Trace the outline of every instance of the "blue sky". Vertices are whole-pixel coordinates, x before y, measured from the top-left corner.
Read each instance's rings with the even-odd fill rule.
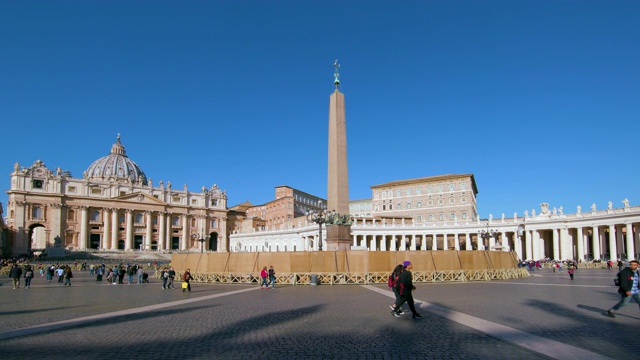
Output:
[[[326,198],[328,101],[333,88],[333,60],[340,60],[341,88],[346,98],[350,198],[371,198],[371,186],[389,181],[453,173],[474,173],[478,187],[478,209],[481,217],[520,214],[545,202],[573,214],[576,206],[605,208],[609,199],[619,208],[627,197],[633,206],[640,205],[638,153],[640,108],[640,1],[362,1],[8,1],[0,3],[0,120],[2,130],[0,165],[5,190],[9,188],[9,175],[16,160],[25,166],[40,158],[51,170],[59,166],[78,177],[95,160],[108,154],[119,132],[128,155],[155,181],[171,181],[178,189],[186,182],[193,191],[216,184],[227,191],[230,206],[248,200],[257,205],[274,199],[274,186],[286,185]]]

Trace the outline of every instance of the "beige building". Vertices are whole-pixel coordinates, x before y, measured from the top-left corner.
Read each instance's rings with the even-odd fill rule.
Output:
[[[326,200],[321,198],[298,190],[287,186],[277,186],[275,189],[275,199],[265,204],[256,206],[246,209],[246,215],[247,219],[259,219],[264,220],[264,227],[257,230],[272,229],[280,229],[292,226],[293,219],[298,217],[305,216],[307,211],[314,211],[326,209]]]
[[[476,196],[478,192],[473,174],[466,174],[460,175],[451,174],[395,181],[372,186],[372,217],[380,219],[388,218],[397,219],[403,219],[416,223],[428,223],[448,221],[476,221],[477,214]]]
[[[128,157],[118,137],[109,154],[93,162],[83,174],[82,178],[75,178],[67,171],[62,171],[60,167],[52,170],[39,160],[29,167],[23,167],[16,163],[12,172],[8,206],[7,224],[13,254],[64,248],[82,250],[191,250],[228,251],[227,212],[227,195],[215,185],[192,193],[185,184],[181,189],[173,189],[170,181],[165,184],[160,180],[156,188],[139,166]]]

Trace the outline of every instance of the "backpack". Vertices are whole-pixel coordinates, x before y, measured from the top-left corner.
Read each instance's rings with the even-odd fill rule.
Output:
[[[620,286],[621,280],[621,272],[618,272],[614,278],[614,285],[616,286]]]

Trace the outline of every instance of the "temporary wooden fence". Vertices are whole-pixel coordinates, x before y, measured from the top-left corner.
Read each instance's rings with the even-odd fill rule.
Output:
[[[276,272],[276,284],[306,285],[316,282],[320,284],[367,284],[386,283],[395,266],[408,259],[413,265],[413,282],[452,282],[481,281],[529,277],[529,272],[523,268],[518,268],[516,255],[512,252],[478,251],[370,251],[354,251],[290,252],[265,252],[195,253],[173,254],[172,265],[179,275],[189,268],[195,282],[212,283],[260,283],[260,272],[264,266],[273,266]]]

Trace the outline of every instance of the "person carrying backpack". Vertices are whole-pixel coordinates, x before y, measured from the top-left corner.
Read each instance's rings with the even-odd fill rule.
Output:
[[[416,289],[412,282],[412,274],[410,270],[414,267],[409,260],[403,262],[403,270],[398,278],[396,287],[397,287],[399,295],[399,300],[395,304],[394,310],[391,311],[391,314],[397,317],[401,317],[400,316],[399,310],[406,301],[408,305],[413,314],[412,319],[422,319],[422,316],[415,310],[414,300],[412,296],[412,291]]]
[[[394,292],[395,298],[395,302],[391,305],[390,306],[391,310],[395,310],[396,303],[399,301],[400,296],[397,288],[397,284],[399,277],[403,270],[403,266],[404,265],[400,264],[395,267],[388,280],[388,285],[392,290]],[[399,308],[398,313],[401,315],[405,313],[400,309]]]
[[[638,260],[631,260],[628,267],[624,268],[619,274],[620,282],[618,292],[621,296],[621,300],[606,312],[609,317],[615,318],[615,314],[621,307],[626,306],[632,298],[640,305],[639,271],[638,268],[639,264]]]

